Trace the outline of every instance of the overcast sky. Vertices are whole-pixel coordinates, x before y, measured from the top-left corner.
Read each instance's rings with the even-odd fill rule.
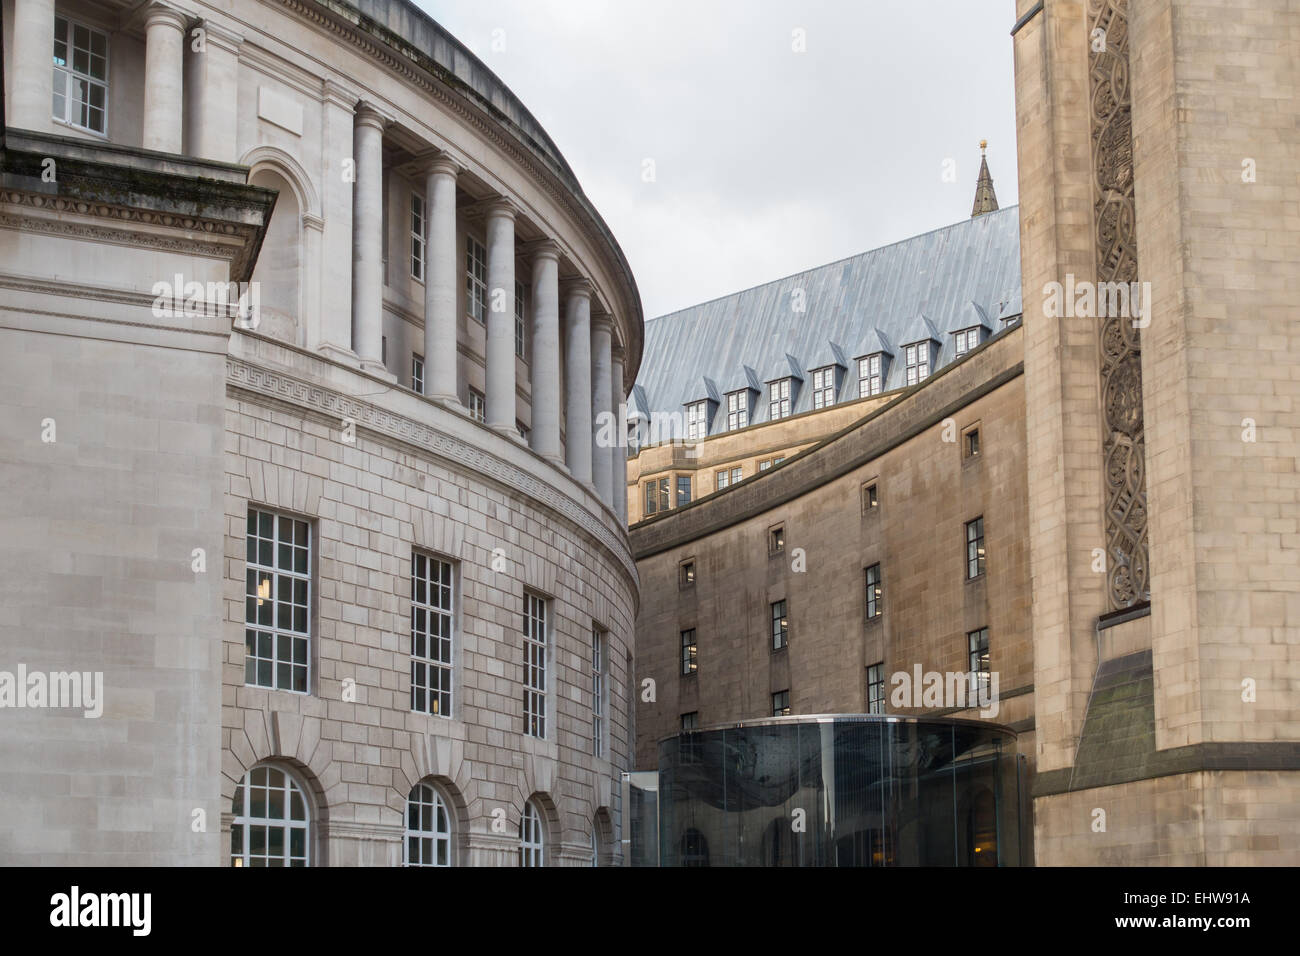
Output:
[[[647,319],[964,219],[971,214],[981,138],[989,140],[989,165],[1001,207],[1016,203],[1012,0],[416,0],[421,6],[492,68],[546,128],[621,244],[638,283]],[[646,160],[653,160],[654,182],[645,181]],[[802,31],[804,52],[795,52],[796,30]],[[948,159],[956,182],[943,181]]]

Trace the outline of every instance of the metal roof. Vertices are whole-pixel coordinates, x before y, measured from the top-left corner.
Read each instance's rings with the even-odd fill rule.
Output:
[[[878,352],[895,353],[886,370],[885,390],[904,386],[903,346],[928,338],[940,343],[931,367],[936,370],[954,360],[956,344],[952,331],[978,326],[997,334],[1003,319],[1022,313],[1018,209],[1014,205],[854,256],[647,321],[644,357],[628,411],[642,415],[681,413],[683,404],[713,397],[704,380],[738,391],[756,370],[763,383],[779,377],[799,377],[825,365]],[[857,370],[851,361],[836,401],[857,399]],[[791,414],[812,410],[812,388],[797,389]],[[750,424],[768,421],[768,403],[759,399],[750,410]],[[714,415],[710,435],[725,431],[726,415]],[[997,316],[997,329],[987,317]]]

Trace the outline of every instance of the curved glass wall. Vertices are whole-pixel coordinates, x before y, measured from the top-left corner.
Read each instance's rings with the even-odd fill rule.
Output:
[[[1020,807],[1015,733],[1004,727],[975,721],[870,715],[775,718],[680,734],[659,743],[660,861],[665,866],[1004,866],[1020,864]]]

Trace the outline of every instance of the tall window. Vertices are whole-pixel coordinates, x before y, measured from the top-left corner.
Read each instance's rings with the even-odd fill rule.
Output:
[[[989,632],[987,627],[968,633],[969,668],[972,673],[978,675],[979,687],[983,693],[987,693],[989,685],[990,673]]]
[[[967,559],[967,573],[968,579],[972,579],[985,572],[985,545],[983,521],[982,516],[970,521],[966,525]]]
[[[681,661],[681,674],[686,675],[696,674],[698,667],[698,649],[696,641],[696,633],[695,629],[680,631]]]
[[[412,559],[411,656],[411,709],[417,712],[448,717],[452,716],[453,634],[454,621],[452,564],[417,552]]]
[[[514,308],[515,328],[515,355],[521,358],[526,358],[526,330],[525,285],[516,279],[515,284]]]
[[[747,427],[748,423],[748,404],[749,396],[747,391],[740,391],[727,394],[727,427],[729,431]]]
[[[407,817],[404,851],[404,866],[451,867],[451,834],[450,817],[446,804],[438,790],[429,784],[419,783],[409,792],[407,803]]]
[[[53,89],[52,114],[54,119],[95,133],[106,134],[107,74],[108,42],[105,33],[63,17],[55,17],[53,52]]]
[[[883,661],[867,667],[867,714],[884,714],[885,687],[883,669]]]
[[[477,421],[481,422],[485,422],[485,395],[472,387],[468,387],[468,408],[470,416]]]
[[[930,346],[928,341],[904,346],[905,366],[905,382],[908,386],[916,384],[926,379],[930,371]]]
[[[412,369],[411,374],[412,386],[412,390],[420,394],[424,394],[424,364],[423,357],[418,354],[413,354],[412,359]]]
[[[772,694],[772,716],[787,716],[791,714],[789,691],[783,690]]]
[[[707,437],[707,401],[701,401],[686,405],[687,421],[687,441],[693,441],[701,440]]]
[[[880,564],[877,563],[866,568],[865,572],[866,600],[866,618],[870,620],[880,616],[883,610],[883,588]]]
[[[676,483],[676,505],[679,507],[690,502],[692,494],[692,480],[690,476],[677,476]]]
[[[534,800],[530,800],[526,802],[520,824],[520,867],[544,867],[544,833],[542,816]]]
[[[955,355],[959,357],[974,349],[979,343],[979,328],[972,328],[957,332],[955,335],[956,350]]]
[[[645,483],[645,503],[644,514],[649,515],[670,510],[670,478],[664,476],[663,478],[653,479]]]
[[[777,420],[789,416],[791,412],[790,394],[791,390],[791,379],[787,378],[770,383],[769,416],[770,420]]]
[[[486,248],[471,236],[467,236],[466,274],[468,311],[470,316],[481,324],[485,324],[487,295],[486,278]]]
[[[286,772],[272,766],[255,766],[240,781],[232,800],[231,863],[233,867],[306,867],[309,862],[309,836],[310,820],[306,799],[297,782]]]
[[[817,409],[832,406],[835,400],[835,370],[833,366],[813,371],[813,408]]]
[[[306,693],[308,688],[310,549],[310,530],[306,521],[249,507],[247,516],[246,537],[246,629],[245,683],[250,685]]]
[[[739,483],[742,479],[743,475],[742,468],[736,467],[729,470],[725,469],[719,470],[716,474],[717,490],[721,490],[732,484]]]
[[[784,599],[771,604],[772,650],[779,650],[788,645],[789,623],[787,612],[787,603]]]
[[[548,640],[547,603],[539,596],[525,591],[524,636],[524,685],[523,696],[524,734],[542,739],[546,737],[547,660]]]
[[[592,633],[593,750],[593,755],[598,758],[604,756],[605,710],[605,635],[593,624]]]
[[[410,244],[411,250],[410,267],[412,277],[418,280],[424,280],[425,260],[425,208],[424,197],[412,192],[411,203],[410,228]]]
[[[858,360],[859,380],[859,398],[868,397],[880,394],[883,390],[883,376],[882,353],[875,353]]]

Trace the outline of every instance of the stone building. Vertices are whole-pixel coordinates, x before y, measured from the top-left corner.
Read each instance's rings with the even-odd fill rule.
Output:
[[[622,450],[596,441],[596,425],[617,408],[640,363],[643,330],[638,289],[617,243],[545,131],[502,83],[462,45],[405,0],[250,0],[160,3],[3,0],[6,129],[0,293],[0,365],[5,586],[1,671],[77,672],[102,683],[101,716],[65,709],[4,709],[0,749],[0,860],[6,863],[270,865],[607,865],[621,860],[618,774],[631,766],[630,662],[639,586],[625,531]]]

